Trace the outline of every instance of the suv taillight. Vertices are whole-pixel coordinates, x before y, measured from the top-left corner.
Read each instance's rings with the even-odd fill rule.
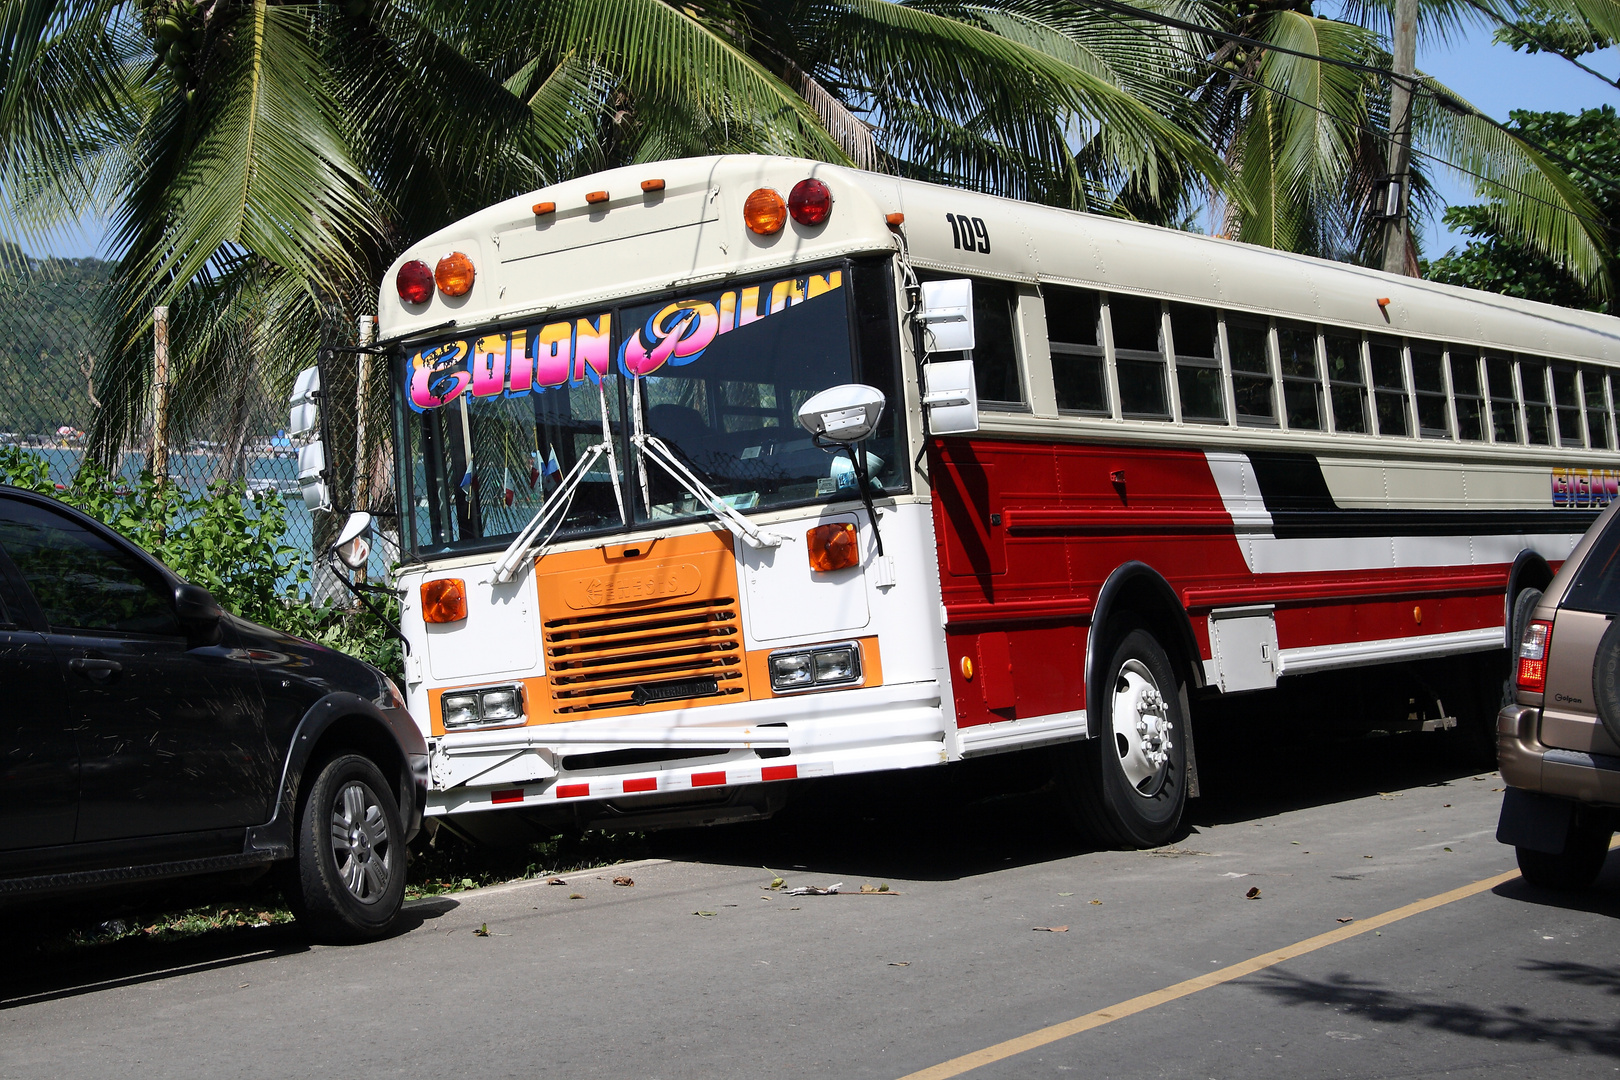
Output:
[[[1531,621],[1527,626],[1519,646],[1516,682],[1520,690],[1535,693],[1544,693],[1547,659],[1552,629],[1551,622]]]

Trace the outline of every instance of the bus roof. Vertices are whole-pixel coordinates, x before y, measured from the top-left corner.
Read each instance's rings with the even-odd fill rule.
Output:
[[[583,307],[849,255],[899,250],[898,232],[885,218],[900,213],[907,251],[915,266],[934,270],[1150,295],[1265,315],[1569,358],[1620,362],[1620,319],[1476,291],[1177,230],[1071,211],[799,159],[762,156],[718,156],[637,165],[570,180],[486,208],[412,246],[390,269],[380,294],[380,330],[387,341]],[[776,236],[757,236],[743,225],[742,204],[755,188],[773,187],[785,197],[798,180],[818,177],[832,190],[833,210],[824,225],[806,228],[790,220]],[[471,292],[454,300],[437,293],[424,305],[407,305],[398,298],[393,279],[403,263],[419,258],[431,266],[454,249],[470,256],[478,273]]]

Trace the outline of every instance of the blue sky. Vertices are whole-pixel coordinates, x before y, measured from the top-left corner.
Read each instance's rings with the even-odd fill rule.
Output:
[[[1620,91],[1581,71],[1561,58],[1545,55],[1526,55],[1492,43],[1490,31],[1472,27],[1466,36],[1449,44],[1419,48],[1418,66],[1494,118],[1505,121],[1511,109],[1573,112],[1607,103],[1620,107]],[[50,253],[71,257],[98,254],[104,228],[96,221],[87,221],[75,234],[59,236]],[[1436,218],[1425,233],[1425,254],[1432,258],[1462,244],[1463,238],[1451,235]],[[1478,202],[1466,179],[1439,170],[1438,181],[1443,197],[1453,203]],[[1586,58],[1588,65],[1612,75],[1620,73],[1620,53],[1612,49]]]
[[[1492,43],[1489,30],[1472,29],[1468,37],[1449,46],[1419,47],[1418,69],[1429,74],[1495,119],[1506,121],[1511,109],[1575,112],[1605,104],[1620,106],[1620,91],[1599,81],[1561,58],[1545,54],[1527,55]],[[1455,176],[1441,169],[1437,178],[1443,196],[1451,203],[1478,202],[1466,177]],[[1464,238],[1451,236],[1437,219],[1430,227],[1425,238],[1425,254],[1432,258],[1464,242]],[[1612,76],[1620,73],[1620,56],[1614,48],[1582,59],[1587,65]]]

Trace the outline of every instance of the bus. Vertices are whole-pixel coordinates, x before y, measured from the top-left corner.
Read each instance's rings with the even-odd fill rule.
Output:
[[[920,767],[1050,745],[1066,812],[1104,845],[1147,848],[1171,841],[1197,784],[1195,719],[1293,700],[1298,725],[1374,716],[1436,729],[1459,725],[1490,745],[1516,622],[1620,485],[1614,404],[1620,320],[1172,230],[787,157],[723,156],[630,166],[561,183],[479,212],[405,250],[383,282],[374,345],[391,375],[401,554],[394,578],[408,650],[404,694],[431,747],[429,817],[476,837],[508,810],[523,820],[641,828],[741,820],[775,812],[798,781]],[[300,450],[311,504],[327,502],[320,439]],[[319,435],[307,411],[294,432]]]

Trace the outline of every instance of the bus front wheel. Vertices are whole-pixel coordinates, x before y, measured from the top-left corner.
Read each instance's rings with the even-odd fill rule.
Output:
[[[1088,722],[1094,737],[1065,748],[1061,761],[1061,794],[1072,822],[1107,847],[1127,849],[1162,846],[1176,836],[1187,798],[1187,721],[1178,679],[1163,648],[1147,629],[1135,628],[1116,638],[1095,700],[1088,702]]]

